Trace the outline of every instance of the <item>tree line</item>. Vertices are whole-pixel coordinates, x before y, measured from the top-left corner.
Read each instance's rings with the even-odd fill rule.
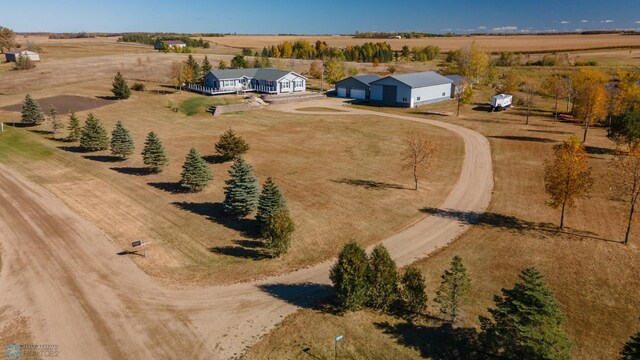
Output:
[[[389,62],[393,60],[393,52],[390,45],[385,42],[370,42],[360,45],[350,45],[342,49],[330,46],[324,41],[317,40],[314,45],[305,40],[298,40],[294,42],[284,41],[283,43],[262,48],[261,55],[265,57],[282,58],[309,59],[325,59],[334,58],[340,61],[350,61],[373,62],[376,58],[378,62]]]
[[[123,33],[117,41],[124,42],[132,42],[149,45],[154,45],[156,41],[171,40],[177,40],[181,41],[185,43],[187,47],[194,48],[209,48],[211,43],[201,38],[197,39],[184,35],[157,34],[141,33]]]

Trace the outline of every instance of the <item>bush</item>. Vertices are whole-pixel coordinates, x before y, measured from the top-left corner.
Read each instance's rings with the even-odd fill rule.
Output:
[[[235,134],[235,133],[231,128],[220,137],[219,141],[215,144],[215,148],[217,155],[221,157],[225,161],[233,160],[235,158],[247,152],[250,148],[249,146],[243,138]]]
[[[398,291],[397,283],[398,277],[396,265],[385,247],[381,244],[375,247],[371,255],[369,266],[370,270],[369,277],[369,296],[368,305],[372,308],[385,311],[389,309],[397,297]]]
[[[406,310],[410,313],[419,314],[426,308],[427,297],[425,291],[425,280],[420,271],[413,267],[408,267],[401,279],[402,289],[402,299]]]
[[[268,219],[266,226],[263,231],[263,235],[265,239],[265,245],[272,257],[278,257],[286,253],[290,246],[292,234],[295,230],[295,226],[289,214],[288,210],[281,208],[274,211]]]
[[[359,310],[367,300],[367,296],[369,284],[368,282],[369,266],[367,256],[363,248],[355,242],[351,241],[345,245],[340,253],[337,261],[330,272],[330,278],[333,284],[339,308],[344,311],[350,311]]]
[[[24,56],[20,54],[17,58],[16,61],[14,69],[19,70],[26,70],[34,68],[35,66],[31,60],[28,56]]]
[[[582,61],[576,60],[574,65],[578,67],[583,66],[597,66],[598,64],[598,62],[593,60],[586,61]]]
[[[145,91],[146,89],[145,85],[142,83],[135,82],[131,87],[132,90],[137,91]]]

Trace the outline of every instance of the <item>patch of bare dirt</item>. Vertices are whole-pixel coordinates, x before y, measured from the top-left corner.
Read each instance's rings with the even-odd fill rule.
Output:
[[[59,114],[66,114],[72,112],[77,112],[89,110],[97,108],[114,103],[115,100],[107,97],[98,97],[94,98],[68,95],[59,95],[61,96],[56,96],[37,99],[36,100],[45,112],[52,108],[55,108]],[[14,104],[0,108],[0,110],[20,112],[22,108],[22,104]]]

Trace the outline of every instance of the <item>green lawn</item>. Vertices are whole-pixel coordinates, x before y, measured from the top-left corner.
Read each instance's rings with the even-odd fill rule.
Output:
[[[25,129],[19,129],[9,126],[5,122],[4,132],[0,132],[0,160],[17,155],[30,160],[43,160],[51,156],[53,151],[52,149],[41,144],[31,138],[31,134],[27,133]]]
[[[221,96],[209,97],[199,96],[195,97],[185,100],[180,103],[179,108],[181,112],[188,116],[192,116],[200,113],[205,111],[211,106],[237,104],[242,102],[241,98],[232,94],[231,96]]]

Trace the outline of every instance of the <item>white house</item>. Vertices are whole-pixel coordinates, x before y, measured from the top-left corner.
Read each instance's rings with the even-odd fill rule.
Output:
[[[202,92],[213,93],[232,93],[240,91],[253,91],[261,93],[277,94],[288,93],[296,93],[306,91],[306,83],[307,79],[303,76],[291,71],[287,71],[270,68],[251,68],[247,69],[210,70],[205,76],[205,90]]]
[[[387,106],[410,107],[414,107],[430,103],[451,99],[453,81],[435,72],[434,71],[406,74],[388,76],[370,83],[370,89],[371,93],[370,98],[372,103]]]
[[[40,61],[40,57],[38,53],[32,51],[26,50],[18,50],[14,51],[9,51],[5,53],[6,62],[16,62],[19,56],[23,56],[28,58],[32,61]]]
[[[173,48],[182,48],[186,47],[186,43],[180,40],[157,40],[154,44],[154,49],[158,50],[162,49],[162,44],[166,44],[168,48],[172,49]]]

